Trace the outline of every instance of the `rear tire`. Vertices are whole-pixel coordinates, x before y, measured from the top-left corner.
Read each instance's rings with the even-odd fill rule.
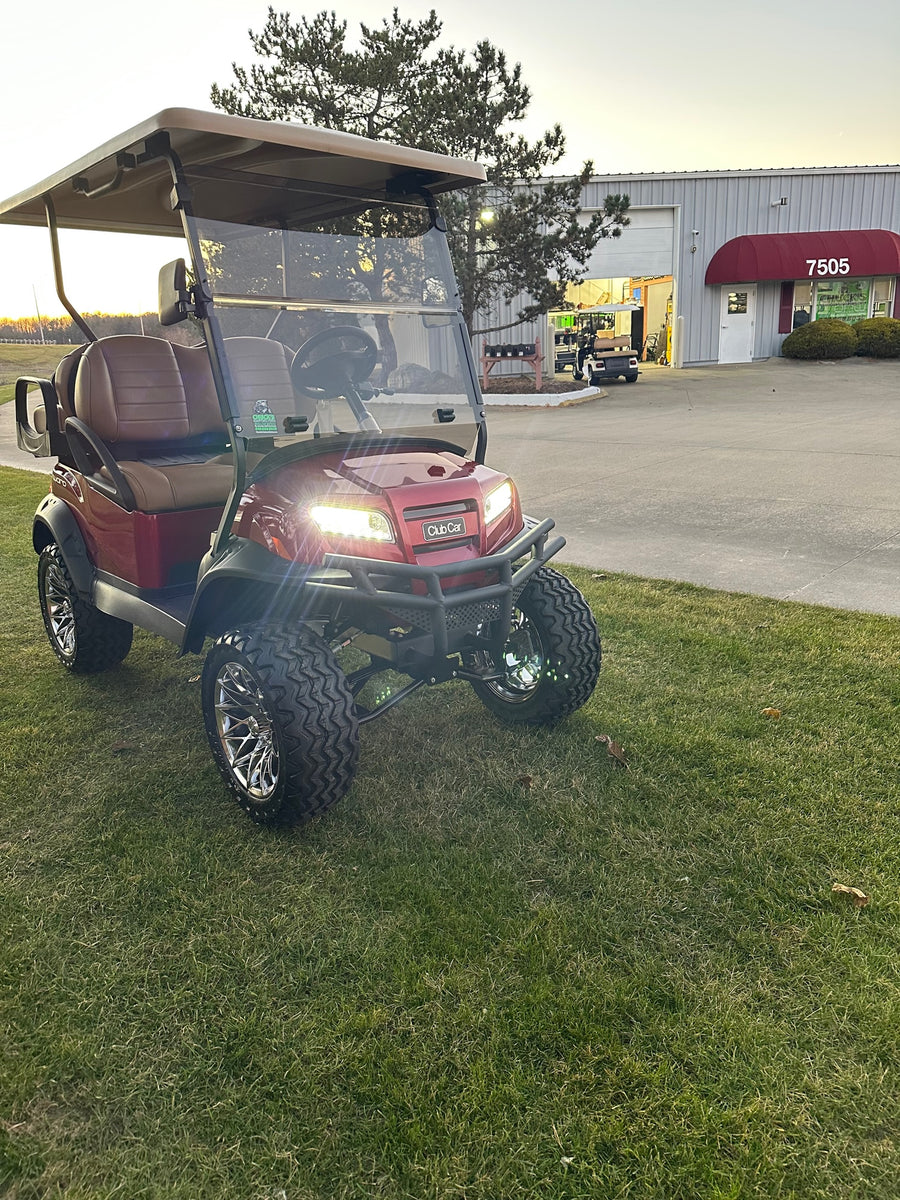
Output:
[[[47,636],[58,659],[71,672],[81,674],[98,673],[118,665],[127,655],[132,645],[133,625],[102,612],[78,594],[59,547],[52,542],[41,551],[38,562],[38,591],[42,615]]]
[[[208,653],[202,673],[202,701],[206,732],[218,768],[242,808],[259,824],[293,824],[323,812],[342,798],[352,784],[359,758],[358,726],[352,693],[336,658],[325,642],[308,627],[260,626],[224,633]]]
[[[632,372],[624,376],[626,382],[631,383],[636,382],[638,377],[638,372]]]
[[[504,676],[497,680],[472,683],[473,689],[488,709],[501,720],[509,724],[551,725],[574,712],[589,699],[596,685],[601,663],[601,643],[592,611],[579,590],[565,577],[545,566],[536,572],[523,591],[513,611],[513,622],[504,653]]]

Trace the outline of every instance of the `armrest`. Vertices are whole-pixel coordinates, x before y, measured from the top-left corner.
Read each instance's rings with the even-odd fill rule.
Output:
[[[69,437],[70,447],[78,469],[93,489],[106,495],[130,513],[136,509],[136,502],[130,486],[122,474],[109,449],[90,427],[77,417],[68,417],[65,423],[65,430]],[[111,479],[105,479],[99,472],[99,467],[105,468]]]

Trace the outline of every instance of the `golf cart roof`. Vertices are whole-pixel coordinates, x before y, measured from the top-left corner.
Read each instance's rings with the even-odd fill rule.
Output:
[[[47,224],[43,196],[51,195],[59,227],[182,235],[181,216],[167,203],[173,180],[166,160],[157,158],[132,166],[130,161],[116,184],[124,156],[142,155],[147,138],[165,132],[188,173],[193,166],[208,175],[217,171],[249,173],[274,186],[289,181],[377,199],[415,193],[424,187],[435,193],[484,182],[484,168],[472,162],[338,132],[299,125],[271,122],[183,108],[164,110],[108,142],[52,176],[0,204],[0,223],[42,226]]]
[[[611,313],[637,310],[642,306],[634,303],[608,303],[575,310],[576,314],[580,315],[594,313]]]

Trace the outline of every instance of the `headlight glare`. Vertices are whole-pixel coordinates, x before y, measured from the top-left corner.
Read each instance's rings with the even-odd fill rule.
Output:
[[[340,506],[316,505],[309,509],[310,516],[322,533],[346,537],[388,542],[395,540],[391,525],[386,515],[377,510],[367,510]]]
[[[486,524],[490,524],[509,510],[512,505],[513,497],[512,483],[507,479],[503,484],[491,491],[485,498],[484,504],[485,520]]]

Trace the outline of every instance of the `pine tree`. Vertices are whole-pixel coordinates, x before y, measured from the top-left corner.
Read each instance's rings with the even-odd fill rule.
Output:
[[[602,237],[618,237],[628,221],[628,196],[607,195],[602,209],[583,219],[579,199],[594,167],[589,160],[575,178],[544,180],[565,153],[565,139],[559,124],[530,144],[517,130],[531,103],[531,92],[522,80],[520,63],[510,67],[503,52],[484,39],[471,51],[438,45],[442,27],[433,9],[421,22],[402,20],[396,7],[378,28],[361,23],[358,48],[347,45],[347,22],[326,11],[297,22],[270,7],[264,30],[248,34],[258,61],[248,69],[233,63],[234,85],[211,88],[212,103],[230,114],[301,123],[386,140],[480,162],[487,169],[487,184],[441,197],[468,330],[499,296],[509,300],[525,292],[531,299],[518,314],[519,322],[564,305],[567,284],[581,282],[588,259]]]

